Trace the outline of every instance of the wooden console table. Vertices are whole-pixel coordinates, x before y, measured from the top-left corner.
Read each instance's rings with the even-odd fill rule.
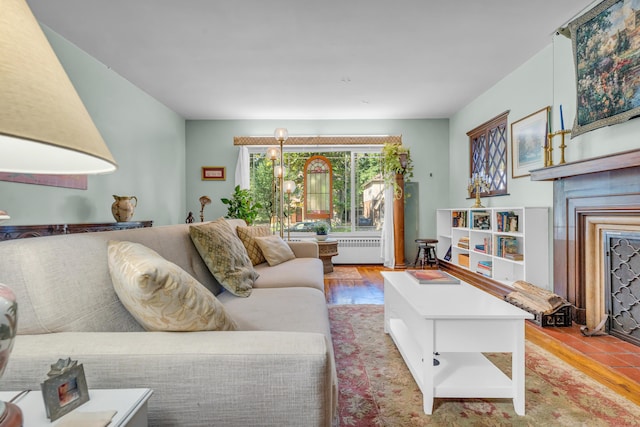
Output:
[[[118,230],[148,227],[152,227],[153,221],[149,220],[137,221],[110,223],[92,223],[70,224],[23,225],[0,226],[0,241],[34,237],[90,232]]]

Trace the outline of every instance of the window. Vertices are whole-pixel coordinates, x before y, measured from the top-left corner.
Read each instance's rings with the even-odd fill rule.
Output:
[[[331,233],[373,232],[378,233],[382,228],[384,201],[384,182],[382,178],[381,152],[382,146],[290,146],[284,145],[285,180],[293,180],[296,184],[296,189],[291,195],[285,195],[285,221],[292,232],[313,232],[313,221],[322,221],[331,222]],[[273,165],[266,155],[266,146],[250,146],[249,150],[250,156],[250,182],[252,195],[265,207],[256,220],[257,224],[269,224],[269,214],[273,198],[272,187]],[[315,173],[308,173],[310,169]],[[304,191],[310,187],[311,191]]]
[[[467,133],[470,143],[470,178],[476,174],[482,175],[486,176],[489,184],[486,191],[481,192],[481,196],[491,196],[507,194],[507,123],[508,111],[507,111]],[[475,197],[475,190],[473,190],[470,196]]]
[[[305,217],[311,219],[318,219],[331,220],[332,206],[332,176],[331,163],[327,157],[315,155],[309,158],[306,162],[304,168],[304,207]]]

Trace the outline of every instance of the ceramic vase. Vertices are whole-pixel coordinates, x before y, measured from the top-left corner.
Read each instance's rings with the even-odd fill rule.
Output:
[[[112,213],[114,217],[117,222],[125,222],[130,221],[133,216],[135,209],[137,205],[137,196],[121,196],[113,195],[115,200],[112,206]]]

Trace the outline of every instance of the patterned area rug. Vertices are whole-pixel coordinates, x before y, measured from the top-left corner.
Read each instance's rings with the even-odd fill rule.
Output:
[[[336,279],[355,280],[362,279],[362,277],[358,271],[357,267],[346,267],[334,266],[334,271],[326,274],[324,276],[325,279]]]
[[[383,324],[384,314],[382,305],[330,305],[331,328],[336,357],[340,392],[339,398],[340,426],[544,426],[640,426],[640,407],[626,400],[534,344],[526,342],[526,416],[515,415],[511,399],[436,399],[432,416],[425,415],[422,409],[422,395],[391,338],[385,334]],[[510,376],[510,354],[487,354],[504,371]]]

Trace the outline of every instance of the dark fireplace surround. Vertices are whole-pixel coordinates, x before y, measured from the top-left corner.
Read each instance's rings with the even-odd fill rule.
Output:
[[[553,181],[554,203],[553,209],[554,263],[554,291],[565,298],[574,305],[574,320],[579,324],[586,324],[587,295],[585,283],[586,271],[585,237],[587,224],[591,218],[606,218],[615,222],[615,217],[640,217],[640,149],[532,171],[531,179],[535,181]]]

